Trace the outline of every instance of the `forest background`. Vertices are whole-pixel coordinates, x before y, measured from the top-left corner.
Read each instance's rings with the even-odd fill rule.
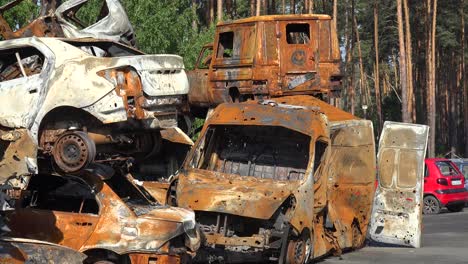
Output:
[[[468,158],[468,92],[466,62],[468,57],[466,31],[468,0],[284,0],[121,0],[136,31],[138,48],[148,53],[178,54],[183,57],[187,69],[192,69],[202,46],[213,41],[216,23],[221,20],[226,21],[257,15],[314,13],[331,15],[336,23],[342,54],[342,67],[344,78],[341,98],[335,102],[339,107],[358,116],[372,119],[377,136],[385,120],[400,121],[430,125],[431,129],[429,144],[429,156],[463,156]],[[31,0],[27,0],[4,16],[13,27],[19,28],[37,15],[37,5]],[[89,0],[86,6],[77,15],[85,21],[92,21],[97,17],[101,0]],[[0,0],[1,5],[12,0]]]

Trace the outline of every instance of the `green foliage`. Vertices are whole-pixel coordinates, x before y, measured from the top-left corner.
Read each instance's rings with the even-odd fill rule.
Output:
[[[39,12],[39,6],[32,0],[25,0],[13,8],[4,13],[3,15],[13,31],[14,31],[26,25],[31,21],[38,16]],[[11,0],[0,0],[0,7],[7,3],[11,2]]]

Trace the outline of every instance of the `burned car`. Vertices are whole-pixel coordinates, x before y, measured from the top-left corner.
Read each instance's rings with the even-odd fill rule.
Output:
[[[188,147],[193,143],[177,126],[185,110],[188,83],[181,57],[174,55],[146,55],[139,51],[119,43],[103,40],[85,39],[77,40],[33,37],[0,42],[0,99],[3,103],[0,109],[0,180],[10,179],[11,186],[24,187],[25,181],[19,177],[37,173],[41,167],[60,173],[79,173],[94,163],[105,164],[120,162],[126,167],[131,160],[138,160],[148,174],[161,176],[173,174],[174,168],[167,168],[168,161],[162,158],[183,159],[185,155],[176,155],[163,151],[178,151],[172,144]]]
[[[13,238],[5,237],[0,237],[0,262],[3,263],[15,264],[32,263],[38,263],[59,264],[63,263],[76,264],[82,264],[86,257],[87,256],[83,254],[66,247],[46,242],[28,239]]]
[[[340,54],[336,29],[332,26],[331,17],[327,15],[317,15],[281,15],[259,16],[227,22],[221,22],[217,25],[214,43],[206,45],[201,51],[194,70],[188,72],[191,89],[189,93],[189,98],[191,105],[203,108],[215,106],[223,102],[244,101],[251,98],[265,98],[289,95],[307,94],[327,98],[339,96],[342,76],[340,69]]]
[[[189,260],[194,255],[200,244],[200,236],[196,225],[193,211],[180,208],[176,208],[158,204],[141,189],[127,181],[129,176],[114,176],[110,182],[95,181],[91,183],[81,177],[46,175],[37,175],[32,177],[28,187],[17,203],[17,208],[13,211],[8,212],[6,217],[11,236],[35,239],[59,244],[82,252],[87,255],[86,263],[103,263],[99,261],[107,263],[182,263]]]
[[[279,263],[303,263],[331,252],[338,253],[347,248],[359,248],[364,244],[370,222],[372,237],[376,241],[396,243],[419,247],[421,232],[421,213],[423,162],[428,130],[426,126],[387,122],[382,135],[378,165],[381,179],[375,202],[376,161],[373,130],[371,121],[360,119],[310,96],[292,96],[268,100],[221,104],[209,116],[199,138],[188,156],[180,173],[172,183],[168,196],[169,202],[178,206],[192,209],[206,239],[200,255],[206,259],[221,260],[227,263],[261,262],[272,261]],[[400,159],[410,159],[414,161],[401,166]],[[389,240],[387,235],[393,232],[394,236]]]
[[[17,25],[9,25],[4,17],[4,13],[8,12],[25,0],[14,0],[0,8],[0,35],[5,39],[9,39],[35,36],[40,37],[94,38],[111,40],[124,43],[128,45],[135,46],[136,42],[133,28],[121,3],[117,0],[100,0],[100,12],[92,12],[86,16],[81,14],[81,9],[99,8],[93,5],[96,1],[80,0],[71,0],[63,2],[62,0],[45,0],[37,1],[37,7],[39,16],[23,27],[16,28]]]

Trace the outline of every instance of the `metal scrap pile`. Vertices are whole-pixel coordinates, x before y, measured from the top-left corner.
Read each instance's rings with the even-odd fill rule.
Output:
[[[377,162],[372,123],[358,118],[316,98],[333,98],[338,94],[341,81],[337,36],[327,15],[266,16],[218,24],[215,42],[202,49],[196,70],[185,74],[182,58],[176,55],[147,55],[135,48],[135,33],[119,0],[103,0],[99,14],[93,23],[87,24],[77,16],[88,0],[40,0],[38,17],[23,28],[10,27],[2,15],[23,0],[16,0],[0,8],[0,34],[5,40],[0,42],[0,203],[0,258],[15,263],[46,259],[51,263],[240,263],[250,262],[306,263],[317,257],[364,245],[369,225],[370,237],[376,241],[420,247],[422,167],[428,129],[424,126],[387,123],[381,137]],[[208,116],[195,145],[186,133],[194,116],[204,116],[207,111]],[[376,163],[382,178],[375,196]],[[315,41],[313,34],[319,34],[323,40]],[[399,160],[412,161],[402,166]]]

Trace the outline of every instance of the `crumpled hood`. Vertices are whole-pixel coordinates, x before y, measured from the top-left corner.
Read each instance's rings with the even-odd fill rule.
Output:
[[[224,213],[259,219],[269,219],[281,205],[299,186],[300,182],[295,182],[275,181],[268,179],[260,179],[253,177],[244,177],[236,175],[225,174],[201,170],[192,170],[179,175],[179,180],[177,190],[177,198],[178,206],[189,208],[196,211],[204,211]]]

